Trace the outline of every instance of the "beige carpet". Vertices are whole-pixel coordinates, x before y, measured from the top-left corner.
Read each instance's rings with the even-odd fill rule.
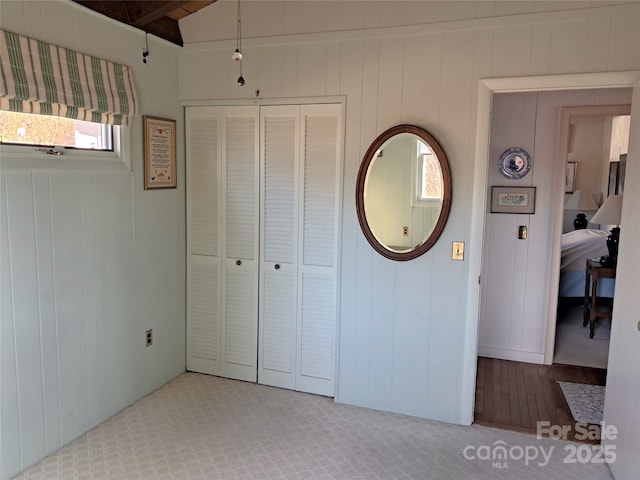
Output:
[[[537,440],[535,436],[478,426],[459,426],[338,404],[328,398],[193,373],[185,373],[155,392],[105,422],[22,474],[19,479],[199,479],[385,479],[454,479],[458,480],[509,479],[612,479],[607,464],[565,464],[567,442],[547,439]],[[504,446],[514,454],[498,463],[482,455],[496,447]],[[525,461],[521,454],[525,448],[539,453],[538,459]],[[544,465],[540,447],[550,453],[548,463]]]
[[[596,322],[594,338],[589,338],[589,326],[583,327],[583,305],[573,305],[561,310],[556,326],[556,339],[554,357],[554,363],[583,366],[603,369],[607,369],[611,324],[610,320],[601,319]]]

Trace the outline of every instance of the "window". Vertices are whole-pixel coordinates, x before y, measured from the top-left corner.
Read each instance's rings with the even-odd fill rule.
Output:
[[[114,151],[113,134],[113,127],[109,125],[61,117],[17,112],[0,111],[0,142],[5,144],[50,147],[61,147],[77,149],[104,151]]]
[[[426,143],[419,141],[417,143],[417,156],[418,160],[417,164],[416,187],[416,202],[442,201],[443,189],[442,176],[439,163],[437,159]]]

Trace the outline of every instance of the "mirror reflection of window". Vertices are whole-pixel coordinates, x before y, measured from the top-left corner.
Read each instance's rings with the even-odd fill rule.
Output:
[[[416,199],[418,202],[431,201],[441,201],[443,194],[443,187],[442,174],[438,160],[428,146],[424,142],[418,141],[417,144],[418,169],[417,182],[417,194]]]

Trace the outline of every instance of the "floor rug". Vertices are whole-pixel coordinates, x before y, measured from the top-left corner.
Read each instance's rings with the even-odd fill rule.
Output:
[[[559,384],[575,421],[593,424],[600,424],[603,419],[603,413],[605,390],[604,386],[582,384],[558,381]]]

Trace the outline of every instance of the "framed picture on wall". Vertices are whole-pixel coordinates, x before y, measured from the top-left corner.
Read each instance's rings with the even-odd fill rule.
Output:
[[[504,213],[527,214],[535,214],[535,199],[536,187],[512,187],[492,186],[491,207],[490,213]]]
[[[614,161],[609,163],[609,174],[608,185],[607,196],[619,194],[620,178],[620,161]]]
[[[577,162],[567,162],[566,166],[565,185],[565,193],[573,193],[575,188],[575,183],[577,166]]]
[[[176,121],[168,119],[147,116],[143,116],[143,130],[144,142],[143,146],[144,160],[144,190],[172,188],[177,188],[176,129]]]
[[[625,176],[626,167],[627,159],[627,154],[621,154],[619,158],[620,158],[619,162],[618,183],[617,182],[618,188],[618,194],[623,195]]]

